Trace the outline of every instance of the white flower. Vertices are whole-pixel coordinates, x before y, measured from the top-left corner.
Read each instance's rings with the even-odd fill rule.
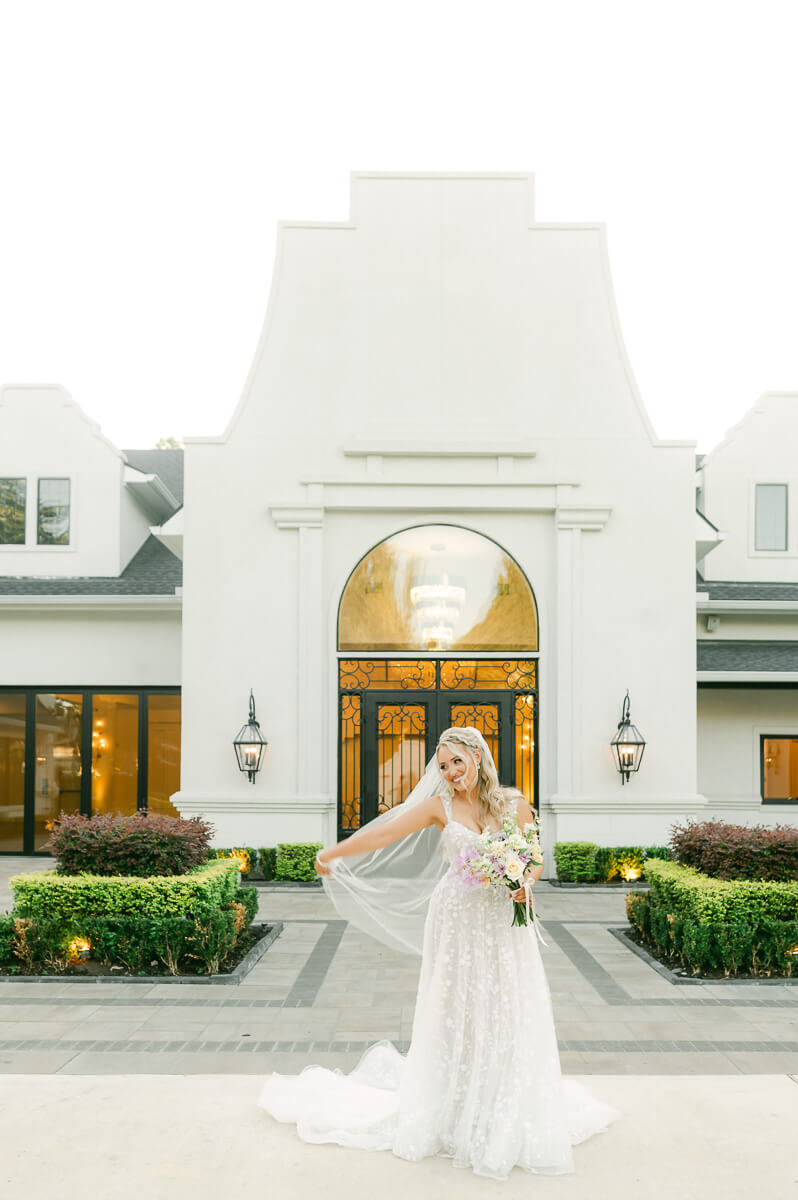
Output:
[[[507,858],[505,872],[507,878],[514,881],[518,881],[523,877],[524,869],[524,864],[516,855],[512,855]]]

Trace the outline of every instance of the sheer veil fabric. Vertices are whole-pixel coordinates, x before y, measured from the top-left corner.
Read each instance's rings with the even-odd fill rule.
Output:
[[[429,828],[369,854],[336,860],[332,875],[323,877],[325,891],[342,917],[395,950],[421,954],[421,968],[410,1047],[406,1056],[385,1040],[370,1047],[350,1074],[311,1065],[296,1076],[270,1075],[257,1102],[276,1120],[294,1123],[302,1140],[386,1151],[413,1162],[435,1154],[451,1158],[454,1165],[494,1179],[505,1179],[515,1165],[539,1175],[573,1172],[572,1146],[603,1130],[620,1115],[574,1080],[562,1079],[549,990],[534,927],[513,927],[511,894],[466,887],[450,870],[453,860],[479,834],[452,818],[451,799],[434,758],[404,805],[382,814],[370,826],[393,820],[407,806],[439,793],[447,822],[442,832]],[[491,753],[480,737],[483,756]]]
[[[422,954],[425,921],[432,893],[448,869],[439,829],[429,827],[372,852],[349,858],[338,858],[331,861],[332,874],[321,877],[325,893],[341,917],[389,947],[407,953]],[[372,830],[393,822],[409,808],[447,790],[438,767],[437,755],[432,756],[421,779],[403,803],[381,814],[364,827]],[[486,742],[483,751],[490,755]]]

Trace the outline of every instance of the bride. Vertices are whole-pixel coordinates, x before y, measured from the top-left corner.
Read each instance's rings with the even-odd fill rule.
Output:
[[[466,887],[452,870],[454,858],[485,830],[500,831],[506,813],[514,811],[521,829],[536,818],[519,791],[501,788],[489,746],[475,727],[446,729],[423,778],[404,803],[380,815],[349,838],[318,853],[315,867],[338,914],[392,947],[423,955],[410,1048],[405,1058],[386,1040],[371,1046],[350,1074],[310,1065],[299,1076],[270,1075],[257,1102],[277,1120],[295,1123],[300,1137],[309,1142],[333,1142],[350,1147],[391,1150],[396,1156],[415,1161],[438,1153],[483,1176],[504,1180],[515,1165],[538,1174],[573,1172],[572,1146],[606,1128],[619,1114],[575,1081],[562,1078],[550,997],[538,944],[538,926],[513,927],[513,900],[527,900],[544,864],[528,868],[526,880],[516,891]]]

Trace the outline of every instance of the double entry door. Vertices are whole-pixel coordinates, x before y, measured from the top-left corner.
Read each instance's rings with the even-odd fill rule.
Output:
[[[451,726],[474,726],[482,733],[497,765],[500,780],[507,784],[515,781],[513,696],[505,692],[469,692],[466,698],[462,692],[374,692],[363,695],[362,724],[362,799],[360,817],[361,824],[402,802],[424,774],[426,764],[434,753],[440,732]]]

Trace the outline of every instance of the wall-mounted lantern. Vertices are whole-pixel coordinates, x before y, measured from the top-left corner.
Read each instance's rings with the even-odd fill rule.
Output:
[[[622,784],[629,781],[630,774],[638,771],[646,744],[645,740],[630,718],[630,703],[628,689],[622,707],[622,718],[618,725],[617,731],[610,743],[615,755],[617,768],[622,778]]]
[[[255,713],[254,695],[251,689],[249,703],[249,712],[248,721],[239,732],[233,742],[239,769],[248,774],[249,781],[254,783],[256,773],[260,768],[263,751],[267,743],[261,732]]]

